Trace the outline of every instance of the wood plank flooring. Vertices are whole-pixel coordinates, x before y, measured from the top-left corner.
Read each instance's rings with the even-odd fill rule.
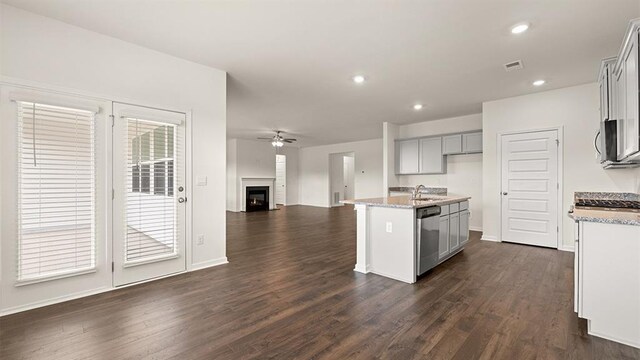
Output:
[[[355,214],[351,207],[329,209],[293,206],[277,211],[254,213],[227,213],[229,264],[0,318],[0,359],[294,359],[640,359],[640,350],[586,335],[586,321],[578,320],[572,309],[573,254],[549,249],[480,241],[478,233],[472,233],[472,239],[464,251],[411,285],[378,276],[355,273]]]

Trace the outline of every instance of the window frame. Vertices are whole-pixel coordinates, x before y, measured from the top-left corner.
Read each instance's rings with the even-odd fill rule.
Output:
[[[16,145],[17,149],[16,168],[16,182],[17,186],[16,197],[16,246],[15,250],[16,256],[14,286],[18,287],[22,286],[98,272],[98,257],[99,229],[98,218],[100,214],[98,200],[99,196],[98,181],[99,172],[98,165],[97,142],[98,119],[97,115],[101,108],[87,108],[79,106],[63,104],[56,104],[56,102],[42,101],[35,99],[11,99],[16,105],[15,119],[16,123]],[[22,121],[22,116],[19,112],[23,104],[33,104],[33,106],[40,106],[74,111],[91,113],[89,140],[91,145],[92,186],[90,218],[91,239],[90,262],[89,266],[54,271],[34,276],[22,277],[22,244],[24,231],[22,221],[23,212],[22,191],[22,159],[24,139]]]

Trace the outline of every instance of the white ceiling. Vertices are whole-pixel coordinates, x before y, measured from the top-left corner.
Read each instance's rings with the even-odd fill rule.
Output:
[[[640,16],[640,2],[636,0],[376,0],[205,1],[175,0],[156,1],[60,0],[1,0],[5,3],[104,34],[223,70],[228,71],[228,136],[250,138],[263,135],[271,129],[282,129],[299,137],[302,145],[325,144],[382,137],[382,122],[409,123],[480,112],[484,101],[596,81],[600,58],[616,55],[629,19]],[[531,22],[531,30],[518,36],[510,34],[510,26],[522,21]],[[526,66],[523,70],[507,73],[501,65],[520,58]],[[359,87],[349,80],[355,74],[364,74],[369,80]],[[537,78],[545,78],[548,84],[534,89],[530,83]],[[411,109],[415,102],[425,103],[425,108],[420,113]]]

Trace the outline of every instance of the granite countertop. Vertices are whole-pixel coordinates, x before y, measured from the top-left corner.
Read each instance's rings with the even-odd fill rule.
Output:
[[[612,192],[574,192],[574,201],[575,207],[568,213],[569,217],[577,221],[582,221],[640,226],[640,194],[634,193]]]
[[[640,212],[629,209],[607,209],[585,208],[574,208],[573,212],[569,212],[569,217],[577,221],[583,221],[605,223],[612,224],[633,225],[640,226]]]
[[[447,195],[447,188],[445,187],[430,186],[426,186],[420,190],[419,193],[424,194],[428,194]],[[416,187],[399,186],[397,187],[389,187],[388,190],[390,192],[402,192],[411,193]]]
[[[465,196],[452,196],[431,195],[423,197],[423,200],[411,200],[411,196],[399,196],[375,198],[350,200],[340,201],[345,204],[364,205],[381,207],[404,208],[412,209],[434,206],[438,206],[465,201],[471,199],[471,197]]]

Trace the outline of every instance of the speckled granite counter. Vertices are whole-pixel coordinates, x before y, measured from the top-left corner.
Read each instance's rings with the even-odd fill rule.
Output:
[[[420,190],[419,193],[424,194],[447,195],[447,188],[445,187],[440,187],[426,186],[426,187]],[[416,188],[414,187],[389,187],[388,189],[389,193],[394,192],[399,192],[410,193]]]
[[[583,221],[614,224],[633,225],[640,226],[640,210],[638,206],[640,203],[640,194],[634,193],[612,192],[576,192],[574,195],[574,202],[575,206],[572,212],[569,212],[569,217],[577,221]]]
[[[423,196],[423,200],[411,200],[411,196],[398,196],[378,198],[348,200],[342,201],[342,203],[349,204],[381,207],[404,208],[421,208],[433,206],[438,206],[461,202],[471,199],[471,197],[465,196],[449,196],[429,195],[427,196]]]
[[[605,223],[615,224],[632,225],[640,226],[640,212],[622,209],[609,210],[593,209],[575,209],[569,213],[569,217],[577,221],[583,221]]]

